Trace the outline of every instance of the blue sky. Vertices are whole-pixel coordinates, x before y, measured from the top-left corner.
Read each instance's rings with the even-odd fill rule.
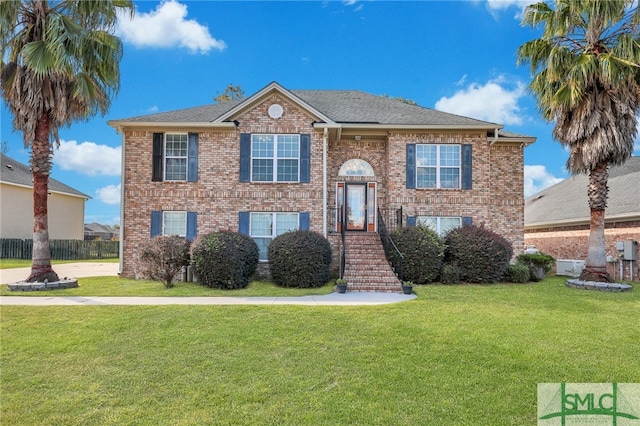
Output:
[[[516,65],[516,50],[523,42],[539,37],[539,32],[519,25],[524,2],[512,0],[420,2],[328,1],[268,2],[166,0],[162,1],[136,1],[137,12],[133,22],[121,18],[117,31],[124,43],[124,57],[121,63],[121,88],[105,118],[98,116],[60,131],[61,145],[55,154],[52,176],[92,197],[86,204],[85,223],[119,224],[120,158],[121,136],[105,122],[111,120],[208,104],[230,84],[239,85],[249,96],[275,80],[287,89],[353,89],[375,94],[412,99],[422,106],[503,124],[506,130],[538,137],[537,143],[525,149],[525,196],[530,195],[568,176],[564,167],[568,154],[551,136],[552,126],[541,119],[533,96],[526,91],[530,76],[528,67]],[[1,140],[8,143],[10,157],[28,165],[29,153],[23,147],[22,134],[12,131],[12,118],[3,102],[1,113]],[[635,155],[640,155],[640,144],[636,143]]]

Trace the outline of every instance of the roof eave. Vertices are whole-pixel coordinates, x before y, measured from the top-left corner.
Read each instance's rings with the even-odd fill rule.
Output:
[[[182,122],[142,121],[110,120],[112,121],[107,121],[107,124],[120,132],[124,128],[141,128],[150,127],[181,128],[188,127],[192,128],[199,127],[197,128],[230,129],[235,128],[236,124],[232,121],[226,122]]]
[[[415,130],[494,130],[496,125],[438,125],[416,124],[395,124],[373,123],[335,123],[317,122],[313,124],[314,128],[321,129],[327,128],[330,129],[360,129],[364,128],[379,129]]]
[[[583,217],[583,218],[564,220],[549,222],[541,222],[523,225],[525,230],[543,228],[555,228],[568,226],[589,225],[590,221],[590,217]],[[605,216],[605,223],[608,223],[622,221],[631,221],[640,220],[640,213],[635,212],[633,213],[629,213],[609,216]]]
[[[73,197],[82,198],[86,200],[92,199],[92,197],[86,194],[82,193],[78,193],[76,194],[68,192],[63,191],[53,190],[49,188],[48,191],[50,193],[54,193],[68,196]],[[32,186],[5,181],[0,180],[0,183],[7,185],[33,190],[33,186]]]

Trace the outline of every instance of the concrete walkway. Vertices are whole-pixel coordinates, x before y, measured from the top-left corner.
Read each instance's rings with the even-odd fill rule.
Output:
[[[407,295],[396,293],[349,292],[344,294],[332,293],[325,295],[290,297],[121,297],[45,296],[20,296],[18,291],[15,296],[0,296],[0,306],[20,305],[35,306],[71,306],[104,305],[286,305],[337,305],[350,306],[357,305],[378,305],[396,303],[416,299],[416,294]],[[53,266],[54,271],[61,277],[78,278],[94,276],[117,276],[119,268],[118,263],[80,263],[58,264]],[[14,283],[26,279],[30,272],[30,268],[0,269],[0,283]]]
[[[33,306],[71,306],[104,305],[247,305],[341,305],[345,306],[364,305],[378,305],[396,303],[416,299],[416,294],[407,295],[396,293],[349,292],[344,294],[332,293],[325,295],[290,297],[122,297],[42,296],[0,296],[0,306],[20,305]]]

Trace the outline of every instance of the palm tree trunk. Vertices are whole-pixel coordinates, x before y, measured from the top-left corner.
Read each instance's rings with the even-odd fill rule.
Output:
[[[608,162],[602,161],[596,165],[594,169],[590,171],[588,192],[590,211],[590,229],[587,258],[585,263],[585,267],[580,276],[580,280],[606,282],[613,282],[607,271],[606,260],[605,225],[605,211],[608,193],[608,189],[607,185],[609,172]]]
[[[42,113],[39,118],[35,133],[36,137],[32,144],[31,164],[33,176],[33,211],[34,219],[32,261],[31,272],[26,282],[58,281],[60,277],[52,270],[48,228],[48,185],[51,166],[52,147],[49,141],[50,130],[49,119],[47,113]]]

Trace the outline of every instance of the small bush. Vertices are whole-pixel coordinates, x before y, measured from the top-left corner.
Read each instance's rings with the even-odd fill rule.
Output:
[[[150,240],[143,248],[139,257],[138,270],[143,277],[153,280],[162,281],[167,288],[173,287],[174,283],[180,275],[183,266],[188,266],[190,259],[190,244],[185,238],[176,236],[157,236]]]
[[[254,240],[248,236],[235,232],[223,231],[204,235],[196,240],[192,252],[192,264],[194,273],[200,283],[211,288],[230,289],[246,288],[257,267],[259,256],[258,248]]]
[[[523,263],[517,262],[517,263],[510,265],[506,272],[505,277],[508,282],[517,283],[526,283],[530,281],[530,276],[529,267]]]
[[[391,237],[404,257],[402,261],[402,271],[403,279],[411,281],[418,284],[424,284],[435,281],[438,276],[443,263],[445,246],[441,238],[434,231],[427,227],[421,226],[399,228],[391,233]],[[392,266],[398,272],[401,260],[395,250],[392,250],[390,254]]]
[[[459,270],[457,266],[453,264],[449,264],[445,263],[442,268],[440,272],[440,282],[444,284],[456,284],[460,283],[460,274]]]
[[[268,258],[272,278],[277,285],[284,287],[293,287],[302,288],[321,287],[329,280],[332,257],[331,247],[329,241],[321,235],[311,231],[298,230],[284,233],[276,237],[270,244],[268,250]]]
[[[505,238],[490,230],[472,224],[450,230],[445,237],[445,263],[455,263],[459,269],[461,281],[475,283],[491,283],[498,282],[504,275],[507,270],[513,251],[511,245]]]
[[[521,254],[517,257],[517,261],[525,265],[529,268],[530,276],[530,280],[536,282],[544,278],[551,268],[556,259],[549,255],[539,252],[540,253],[528,254]]]

